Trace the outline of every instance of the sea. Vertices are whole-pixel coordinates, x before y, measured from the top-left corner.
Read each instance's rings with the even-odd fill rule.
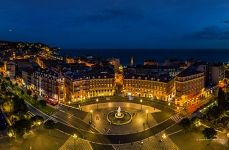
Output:
[[[155,60],[159,62],[163,62],[168,59],[174,59],[185,60],[189,59],[200,60],[210,62],[221,62],[228,63],[229,61],[229,49],[62,49],[60,53],[64,56],[78,57],[79,56],[92,56],[98,58],[104,59],[109,58],[119,58],[121,62],[121,63],[125,65],[130,64],[130,60],[132,56],[133,57],[136,64],[143,64],[144,60]]]

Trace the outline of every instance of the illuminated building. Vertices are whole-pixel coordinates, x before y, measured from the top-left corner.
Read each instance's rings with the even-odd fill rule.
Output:
[[[205,79],[204,74],[205,73],[190,69],[189,68],[177,75],[175,83],[176,89],[176,98],[177,96],[175,103],[180,106],[189,105],[189,104],[193,104],[195,99],[197,95],[201,93],[202,89],[204,89],[204,83]]]
[[[211,83],[214,85],[217,85],[219,82],[220,81],[224,79],[225,77],[225,69],[223,65],[224,64],[214,64],[210,66],[211,79]]]
[[[6,63],[4,62],[0,62],[0,72],[4,77],[6,74]]]
[[[40,67],[44,69],[45,67],[46,69],[46,66],[44,62],[43,58],[38,56],[37,58],[36,56],[36,62]]]
[[[65,85],[64,87],[65,80],[63,76],[59,73],[49,69],[39,69],[41,70],[37,70],[32,73],[28,71],[24,71],[22,74],[23,81],[26,86],[31,88],[35,93],[46,98],[47,98],[47,100],[51,99],[57,101],[64,101],[65,97]]]
[[[147,97],[152,99],[156,99],[165,101],[169,101],[169,102],[173,100],[175,96],[175,77],[180,71],[178,67],[170,66],[171,67],[165,66],[161,66],[145,65],[147,66],[142,66],[130,67],[124,68],[124,72],[123,91],[124,95],[134,96],[139,97]]]
[[[130,66],[134,66],[134,57],[131,57],[130,64]]]
[[[144,66],[150,65],[151,66],[158,66],[159,64],[157,61],[153,60],[144,60]]]
[[[168,76],[166,77],[161,76],[160,78],[154,77],[156,76],[148,75],[143,76],[141,75],[133,75],[129,74],[131,75],[125,75],[124,80],[124,84],[123,86],[124,90],[123,90],[125,95],[128,95],[140,97],[146,97],[154,99],[160,99],[158,100],[168,101],[172,98],[173,98],[175,94],[174,79],[174,78]]]
[[[10,61],[11,62],[7,62],[6,65],[6,73],[9,78],[14,79],[15,78],[16,70],[16,66],[14,62]]]
[[[209,86],[216,85],[225,78],[225,69],[223,64],[221,63],[215,64],[207,63],[199,62],[201,63],[197,64],[197,70],[203,72],[204,72],[205,80],[205,86]]]
[[[110,96],[114,95],[114,75],[106,72],[99,72],[101,73],[96,72],[81,74],[76,73],[72,72],[69,72],[65,74],[66,80],[66,90],[67,100],[78,101],[78,100],[82,100],[87,98],[105,96]]]
[[[69,64],[74,63],[76,63],[76,60],[75,59],[70,57],[66,57],[65,60],[65,62]]]

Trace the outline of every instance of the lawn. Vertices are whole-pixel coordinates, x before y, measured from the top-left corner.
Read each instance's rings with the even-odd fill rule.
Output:
[[[22,96],[24,100],[31,104],[31,105],[35,107],[44,113],[48,115],[52,115],[56,110],[53,108],[47,105],[43,107],[42,106],[37,103],[39,102],[36,102],[33,98],[28,95],[24,95]]]
[[[162,111],[160,112],[156,112],[152,113],[153,118],[159,123],[165,120],[170,118],[171,117],[171,113],[166,112]]]
[[[0,149],[5,150],[9,149],[12,150],[29,150],[31,146],[32,150],[58,150],[65,142],[69,137],[69,136],[63,133],[58,130],[53,130],[49,133],[46,129],[41,129],[36,131],[35,130],[34,134],[28,136],[26,139],[19,141],[16,142],[11,140],[12,141],[7,140],[1,141],[0,145]]]
[[[172,141],[182,150],[225,150],[223,149],[227,150],[225,149],[229,148],[215,141],[212,141],[209,146],[208,144],[209,142],[205,140],[203,134],[202,136],[201,130],[197,130],[193,131],[182,131],[175,134],[173,134],[169,136]],[[181,129],[182,128],[178,125],[176,125],[166,130],[167,135],[175,132]]]
[[[25,93],[26,94],[21,95],[21,89],[17,87],[15,87],[14,90],[16,94],[27,102],[31,104],[31,105],[35,107],[44,113],[48,115],[52,115],[56,110],[53,108],[47,105],[48,106],[43,107],[38,104],[38,102],[37,102],[29,95]]]

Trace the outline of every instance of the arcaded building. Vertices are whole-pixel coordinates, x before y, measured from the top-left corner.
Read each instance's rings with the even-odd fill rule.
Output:
[[[156,77],[152,75],[145,75],[129,74],[125,74],[124,79],[123,91],[125,95],[129,95],[139,97],[146,97],[155,99],[159,99],[164,101],[168,101],[170,99],[175,95],[174,78],[169,76],[169,75],[160,76],[160,78]]]
[[[66,100],[69,101],[77,101],[85,99],[94,97],[109,96],[113,96],[115,91],[114,77],[114,73],[106,70],[102,71],[98,70],[92,70],[94,71],[80,72],[69,71],[65,73],[65,77],[66,95],[67,95]]]

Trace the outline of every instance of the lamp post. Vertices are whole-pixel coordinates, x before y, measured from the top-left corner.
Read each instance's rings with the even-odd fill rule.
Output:
[[[168,138],[167,137],[165,133],[162,135],[163,140],[164,139]]]
[[[146,110],[147,120],[147,126],[148,124],[148,109]]]
[[[98,98],[96,99],[97,105],[97,111],[98,109],[98,103],[99,99]]]
[[[91,116],[91,122],[92,124],[92,120],[93,110],[90,110]]]
[[[76,150],[76,143],[77,135],[75,134],[73,134],[74,144],[74,150]]]
[[[12,140],[11,142],[13,135],[13,133],[11,132],[8,133],[9,139],[9,150],[11,149],[11,148]]]
[[[140,99],[141,107],[141,111],[142,109],[142,99]]]

